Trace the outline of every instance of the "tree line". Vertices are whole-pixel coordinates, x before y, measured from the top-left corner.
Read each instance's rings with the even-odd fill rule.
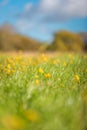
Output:
[[[48,43],[46,44],[42,44],[43,42],[37,40],[23,35],[16,32],[11,25],[7,24],[6,24],[0,27],[0,51],[16,51],[20,50],[25,51],[72,51],[79,52],[83,51],[87,52],[87,33],[81,33],[77,34],[72,32],[66,31],[65,30],[59,31],[55,33],[54,32],[54,37],[53,41],[49,44]]]

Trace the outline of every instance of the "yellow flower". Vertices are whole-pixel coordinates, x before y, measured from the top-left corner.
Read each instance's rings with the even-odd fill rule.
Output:
[[[24,125],[24,123],[22,119],[17,116],[13,115],[15,116],[11,115],[4,115],[6,116],[2,117],[1,122],[4,127],[8,129],[19,129],[23,127]]]
[[[65,61],[63,64],[63,66],[66,66],[67,65]]]
[[[58,82],[59,81],[62,79],[58,78]]]
[[[75,74],[74,79],[79,82],[80,80],[80,78],[77,74],[76,76]]]
[[[11,70],[9,68],[7,71],[7,74],[10,74],[11,72]]]
[[[47,62],[48,60],[47,56],[44,54],[42,54],[41,59],[42,57],[43,61]]]
[[[28,110],[24,111],[24,113],[27,119],[33,122],[36,122],[40,120],[40,116],[38,112],[34,110]]]
[[[54,62],[53,60],[53,64],[56,65],[57,63],[56,59]]]
[[[72,54],[68,54],[68,56],[71,60],[72,57]]]
[[[84,71],[87,72],[87,69]]]
[[[9,65],[8,63],[7,68],[10,69],[11,67],[10,63]]]
[[[44,73],[43,69],[41,68],[40,67],[38,71],[40,71],[38,72],[42,74],[43,73]]]
[[[4,69],[5,73],[9,75],[11,72],[11,70],[7,68]]]
[[[47,78],[51,78],[51,74],[49,73],[43,75]]]
[[[39,85],[40,83],[40,82],[37,78],[36,80],[36,85]]]
[[[61,62],[60,61],[59,59],[55,60],[53,62],[54,66],[55,65]]]

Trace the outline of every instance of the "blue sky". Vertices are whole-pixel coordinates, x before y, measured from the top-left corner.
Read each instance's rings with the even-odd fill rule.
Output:
[[[87,0],[0,0],[0,25],[1,25],[5,23],[9,23],[13,25],[17,30],[19,32],[26,35],[34,38],[37,39],[45,41],[50,41],[53,37],[53,33],[56,31],[63,30],[67,30],[75,32],[87,32]]]

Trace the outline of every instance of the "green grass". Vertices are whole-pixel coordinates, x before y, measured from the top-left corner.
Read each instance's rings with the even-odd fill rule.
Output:
[[[17,57],[11,58],[11,56],[0,56],[0,130],[87,130],[87,56],[75,54],[70,55],[66,54],[63,54],[52,57],[40,56],[30,59],[30,57]],[[43,72],[39,72],[39,68],[43,70]],[[46,77],[46,74],[48,74],[51,76]]]

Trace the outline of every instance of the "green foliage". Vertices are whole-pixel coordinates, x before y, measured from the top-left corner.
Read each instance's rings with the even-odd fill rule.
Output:
[[[39,52],[46,52],[48,45],[47,43],[42,43],[39,49]]]
[[[79,33],[79,35],[82,39],[84,43],[84,51],[87,52],[87,33],[85,32],[81,32],[83,33]]]
[[[76,52],[84,50],[83,49],[83,47],[84,45],[82,40],[78,34],[73,33],[66,31],[61,31],[54,34],[54,40],[52,44],[47,48],[50,50],[54,50],[58,51],[56,50],[63,51],[78,51]]]

